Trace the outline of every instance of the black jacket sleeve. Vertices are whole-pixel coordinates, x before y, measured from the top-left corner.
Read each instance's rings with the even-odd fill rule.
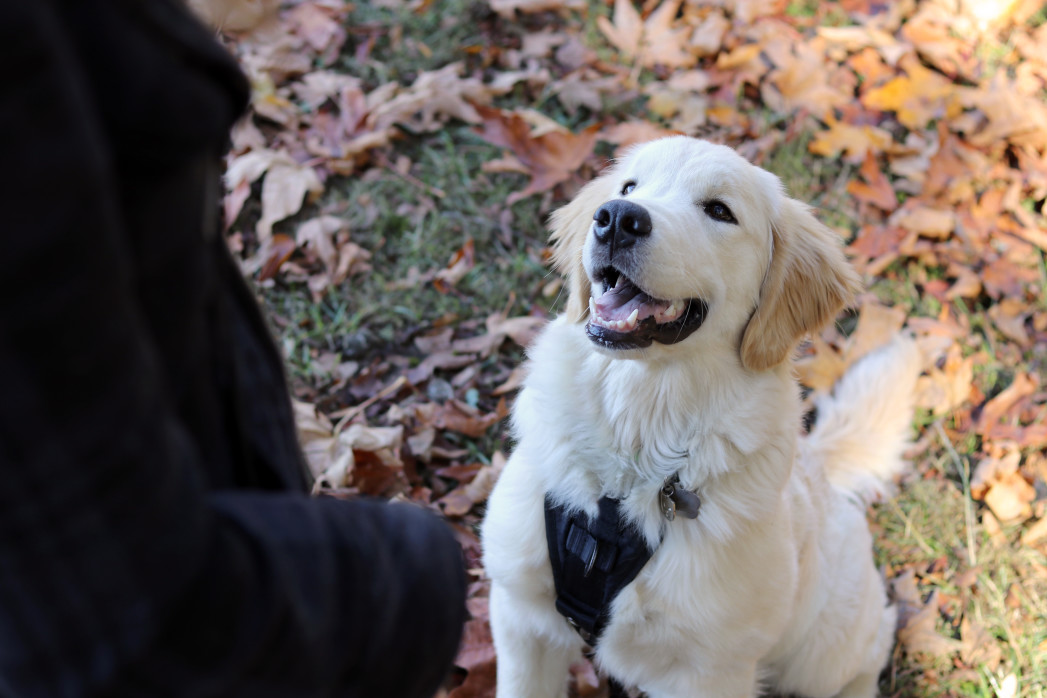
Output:
[[[102,110],[77,58],[60,2],[0,0],[0,243],[3,251],[0,290],[0,696],[424,696],[434,691],[456,650],[463,615],[464,575],[457,545],[447,527],[427,512],[405,505],[308,499],[304,494],[216,489],[208,478],[210,452],[182,403],[157,338],[164,319],[146,311],[134,239],[128,232],[126,186],[121,184],[112,139],[98,116]]]

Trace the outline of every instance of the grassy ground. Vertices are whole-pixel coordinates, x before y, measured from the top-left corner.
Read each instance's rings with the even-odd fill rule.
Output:
[[[494,311],[507,311],[509,316],[556,313],[559,288],[546,265],[546,221],[550,208],[571,192],[568,187],[553,195],[533,196],[508,207],[505,199],[527,183],[524,175],[485,173],[482,165],[501,156],[502,150],[483,141],[469,126],[453,123],[436,133],[406,134],[381,160],[357,175],[329,180],[323,197],[296,218],[277,225],[276,230],[292,231],[296,223],[321,211],[347,220],[352,240],[371,253],[371,272],[352,277],[317,300],[305,284],[280,277],[261,285],[260,291],[287,356],[298,395],[339,408],[352,403],[351,395],[331,395],[332,363],[325,356],[371,366],[391,354],[406,354],[415,366],[425,358],[411,343],[442,325],[467,333]],[[912,568],[922,602],[935,590],[941,610],[935,625],[940,635],[986,651],[986,656],[967,657],[896,654],[880,685],[884,696],[1008,696],[1000,662],[1016,674],[1021,696],[1047,696],[1047,560],[1034,549],[1017,544],[1020,529],[1005,529],[990,536],[969,496],[969,479],[979,443],[973,438],[953,445],[942,435],[961,426],[921,413],[914,473],[896,500],[878,506],[870,515],[879,543],[878,560],[889,577]],[[500,42],[507,47],[519,46],[525,34],[545,25],[556,29],[571,21],[597,55],[613,61],[615,55],[595,28],[595,18],[609,10],[598,4],[584,17],[544,14],[513,23],[496,18],[482,1],[446,0],[437,10],[418,11],[358,4],[347,19],[351,46],[373,39],[373,47],[365,59],[346,49],[335,67],[376,86],[391,80],[407,84],[421,72],[461,60],[476,71],[486,69],[473,46]],[[858,211],[843,187],[857,168],[841,161],[811,156],[808,148],[814,123],[754,110],[767,129],[788,132],[763,154],[762,165],[780,176],[793,196],[816,205],[826,223],[850,235],[859,229]],[[872,284],[875,295],[916,315],[933,316],[940,310],[933,298],[920,293],[911,277],[929,273],[913,263],[896,263]],[[529,94],[519,90],[499,99],[502,107],[531,106],[577,130],[600,118],[584,109],[570,115],[550,93]],[[449,290],[424,281],[471,243],[476,264]],[[976,367],[976,381],[984,395],[992,395],[1013,376],[1013,366],[994,359],[992,353]],[[481,437],[458,437],[459,444],[486,461],[494,451],[510,447],[500,427]],[[991,344],[989,329],[963,347],[967,356]],[[492,360],[514,365],[522,359],[521,352],[508,346]],[[980,642],[970,642],[972,630],[961,627],[961,619],[975,619],[984,634]],[[789,10],[800,17],[815,13],[817,3],[792,3]],[[972,324],[988,327],[983,307],[972,308]],[[627,103],[643,118],[658,120],[635,99]],[[1034,348],[1025,360],[1044,369],[1044,356]],[[234,228],[249,233],[254,218],[243,215]],[[447,382],[455,372],[436,371]],[[845,332],[853,327],[853,319],[840,324]]]

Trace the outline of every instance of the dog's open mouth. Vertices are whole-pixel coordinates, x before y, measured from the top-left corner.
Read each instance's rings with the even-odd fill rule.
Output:
[[[686,338],[701,326],[708,311],[708,304],[700,299],[669,300],[657,299],[646,293],[613,267],[606,267],[595,276],[603,283],[605,290],[598,298],[590,297],[590,317],[585,329],[591,340],[610,349],[644,348],[654,343],[673,344]]]

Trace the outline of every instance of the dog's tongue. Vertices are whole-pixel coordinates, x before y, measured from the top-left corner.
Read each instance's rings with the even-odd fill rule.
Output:
[[[639,310],[637,320],[641,320],[655,314],[665,304],[652,298],[623,277],[617,286],[604,292],[595,302],[595,308],[603,319],[610,321],[625,321],[635,309]]]

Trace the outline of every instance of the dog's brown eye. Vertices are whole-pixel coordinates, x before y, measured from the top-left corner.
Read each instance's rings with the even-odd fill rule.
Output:
[[[704,203],[704,210],[707,215],[717,221],[728,223],[737,224],[737,220],[729,208],[723,203],[716,200]]]
[[[620,195],[625,196],[632,192],[636,188],[636,183],[633,181],[628,181],[622,187]]]

